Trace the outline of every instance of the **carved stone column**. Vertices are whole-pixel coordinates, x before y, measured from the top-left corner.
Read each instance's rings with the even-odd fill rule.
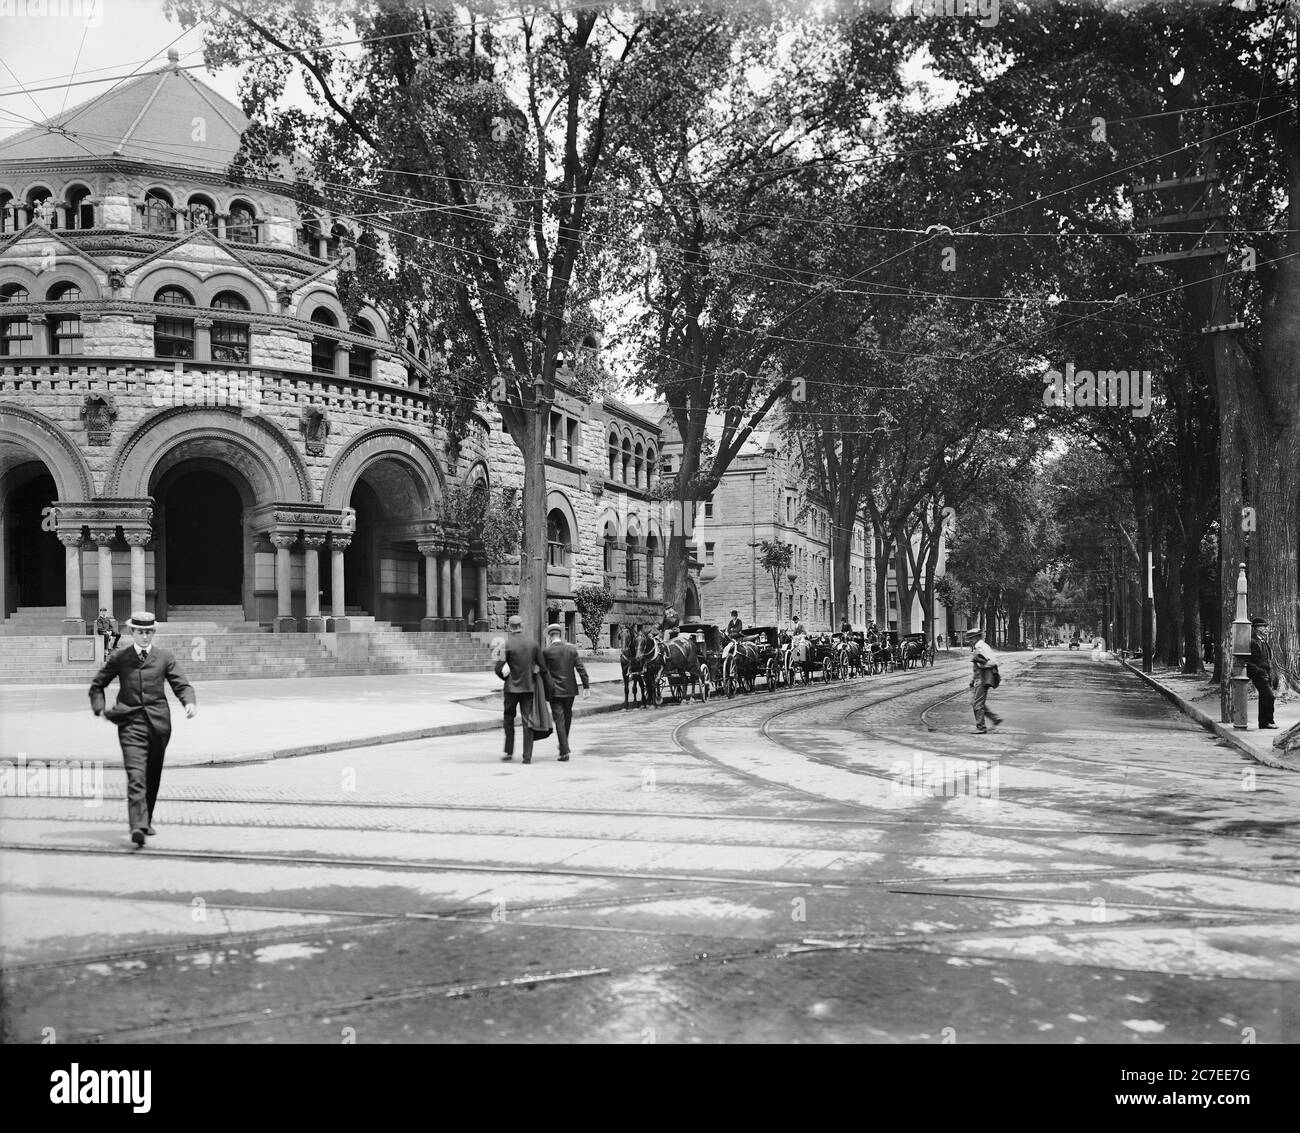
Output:
[[[146,606],[146,565],[145,548],[152,538],[152,530],[124,531],[124,537],[129,546],[130,554],[130,611],[144,610]]]
[[[319,549],[325,544],[326,536],[315,534],[303,534],[304,554],[305,623],[304,628],[305,632],[314,633],[324,632],[325,626],[320,607],[320,588]]]
[[[452,560],[451,579],[451,610],[450,615],[457,623],[456,629],[464,628],[459,624],[463,618],[462,564],[464,560],[460,557],[456,557]]]
[[[350,622],[346,616],[345,595],[345,577],[344,552],[351,543],[350,537],[331,533],[330,538],[331,564],[331,610],[332,614],[327,623],[327,631],[332,632],[349,632]]]
[[[48,316],[44,314],[32,314],[28,321],[31,328],[32,340],[32,352],[34,356],[42,356],[50,354],[48,335]]]
[[[421,623],[421,631],[432,632],[442,628],[438,611],[439,579],[439,560],[437,556],[442,544],[436,541],[425,541],[417,544],[420,553],[424,556],[426,591],[426,613]]]
[[[439,614],[440,618],[445,620],[451,618],[451,602],[452,596],[451,571],[452,561],[449,555],[444,554],[440,559]]]
[[[477,588],[478,600],[477,619],[474,628],[488,629],[489,606],[488,597],[488,569],[486,564],[479,563],[476,568],[477,574]]]
[[[194,321],[195,329],[195,360],[201,362],[208,362],[212,361],[211,344],[211,334],[214,320],[207,318],[199,318]]]
[[[85,635],[85,622],[82,616],[82,600],[81,587],[82,583],[80,551],[82,540],[80,531],[74,532],[58,532],[58,538],[65,548],[65,614],[62,631],[65,636]]]
[[[277,614],[274,625],[274,633],[292,633],[298,630],[297,622],[292,613],[291,578],[291,559],[290,550],[295,544],[298,538],[296,533],[275,532],[268,536],[276,549],[276,574]]]
[[[350,358],[352,347],[351,343],[337,342],[335,353],[335,377],[346,380],[350,375]]]
[[[114,615],[114,597],[112,571],[112,551],[111,546],[115,539],[115,529],[92,529],[91,535],[98,548],[98,606],[107,610],[110,615]]]

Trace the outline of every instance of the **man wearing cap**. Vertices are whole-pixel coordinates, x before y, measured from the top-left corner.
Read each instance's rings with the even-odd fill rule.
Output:
[[[127,777],[128,816],[133,844],[143,847],[146,835],[153,836],[152,817],[160,786],[162,767],[171,732],[171,718],[166,693],[168,683],[191,719],[197,714],[195,691],[180,671],[171,652],[155,645],[156,619],[152,612],[138,611],[132,614],[125,627],[133,636],[133,643],[108,656],[88,688],[93,713],[116,724]],[[104,690],[116,677],[119,687],[115,706],[106,710]]]
[[[552,713],[560,751],[559,761],[569,761],[573,702],[578,693],[577,678],[581,679],[583,699],[589,696],[589,677],[575,646],[563,640],[563,628],[557,623],[548,626],[548,645],[543,651],[544,660],[551,679],[552,689]]]
[[[105,657],[117,647],[120,637],[116,621],[105,607],[101,607],[94,624],[94,632],[103,638]]]
[[[738,613],[738,610],[733,609],[729,620],[726,627],[726,636],[733,641],[739,641],[743,636],[743,622]]]
[[[981,734],[986,733],[985,718],[995,727],[1002,723],[1002,718],[996,715],[986,704],[988,693],[993,684],[998,665],[998,658],[996,654],[983,638],[982,631],[978,629],[968,629],[964,638],[971,647],[973,674],[971,683],[972,703],[976,726],[975,731]]]
[[[1251,681],[1259,695],[1258,724],[1260,729],[1275,729],[1279,726],[1274,721],[1275,692],[1280,685],[1280,677],[1274,660],[1270,640],[1271,628],[1267,618],[1257,617],[1252,620],[1252,635],[1250,645],[1250,658],[1246,665],[1246,675]]]
[[[662,618],[660,627],[661,639],[665,644],[679,633],[680,619],[673,607],[667,606]]]
[[[504,656],[495,663],[494,670],[497,676],[505,682],[503,693],[505,750],[502,761],[512,761],[514,748],[514,724],[516,709],[534,697],[534,670],[543,671],[545,666],[541,649],[536,642],[524,634],[522,617],[515,615],[508,618],[508,635],[504,648]],[[522,710],[520,714],[523,737],[522,763],[531,764],[534,737]]]

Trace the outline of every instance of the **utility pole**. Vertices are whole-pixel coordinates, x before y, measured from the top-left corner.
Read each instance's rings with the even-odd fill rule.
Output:
[[[1152,552],[1148,550],[1147,555],[1144,604],[1143,609],[1142,639],[1143,655],[1143,672],[1152,673],[1152,658],[1154,638],[1153,560]]]

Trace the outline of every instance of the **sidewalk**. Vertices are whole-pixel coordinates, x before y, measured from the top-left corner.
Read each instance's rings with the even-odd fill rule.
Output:
[[[192,721],[172,702],[173,735],[167,754],[168,767],[255,761],[466,732],[501,729],[501,681],[489,672],[470,673],[209,681],[195,684],[200,712]],[[114,729],[90,713],[87,689],[81,686],[16,686],[0,688],[0,758],[121,760]],[[592,683],[590,699],[575,701],[574,716],[623,708],[621,673],[617,660],[585,660]],[[110,704],[117,687],[109,688]]]
[[[1248,729],[1242,730],[1220,722],[1219,685],[1210,683],[1207,674],[1188,675],[1171,668],[1157,668],[1149,675],[1142,672],[1140,666],[1122,660],[1123,665],[1160,691],[1184,713],[1256,761],[1275,768],[1300,771],[1300,755],[1288,754],[1273,746],[1275,740],[1300,721],[1300,700],[1278,701],[1274,712],[1278,730],[1259,730],[1256,723],[1258,716],[1258,699],[1252,687],[1248,697]]]

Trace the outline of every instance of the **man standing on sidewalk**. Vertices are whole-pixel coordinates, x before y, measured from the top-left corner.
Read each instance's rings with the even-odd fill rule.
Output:
[[[1275,729],[1279,726],[1274,721],[1275,692],[1279,686],[1280,680],[1270,643],[1271,626],[1264,617],[1257,617],[1252,620],[1252,635],[1250,645],[1250,659],[1246,665],[1246,674],[1259,694],[1258,725],[1260,729]]]
[[[504,656],[495,663],[494,670],[496,675],[505,682],[503,694],[505,749],[502,761],[512,761],[514,748],[514,722],[517,709],[527,702],[531,702],[534,695],[534,670],[541,671],[544,666],[542,651],[536,642],[524,635],[522,617],[515,615],[508,619],[508,635],[504,648]],[[528,723],[528,714],[520,711],[523,736],[522,763],[531,764],[534,735]],[[509,673],[503,671],[508,665]]]
[[[573,701],[578,692],[576,678],[581,677],[583,698],[588,697],[590,691],[588,674],[574,645],[563,640],[563,630],[559,624],[551,624],[548,628],[548,644],[543,653],[546,667],[551,677],[552,689],[552,711],[559,748],[559,761],[569,761]]]
[[[997,679],[998,659],[996,654],[983,638],[982,632],[977,629],[966,630],[966,641],[971,645],[972,653],[973,675],[971,683],[973,709],[977,733],[986,733],[985,718],[995,727],[1002,723],[1002,719],[986,706],[987,695]]]
[[[171,717],[165,689],[168,684],[185,707],[187,717],[193,718],[197,711],[195,693],[168,650],[153,645],[157,622],[153,613],[141,611],[132,614],[125,627],[134,634],[134,644],[109,655],[88,689],[93,713],[116,724],[126,772],[128,811],[131,839],[138,848],[144,845],[146,835],[153,836],[152,816],[159,791],[163,763],[171,732]],[[116,705],[106,710],[104,690],[115,677],[119,683]]]

